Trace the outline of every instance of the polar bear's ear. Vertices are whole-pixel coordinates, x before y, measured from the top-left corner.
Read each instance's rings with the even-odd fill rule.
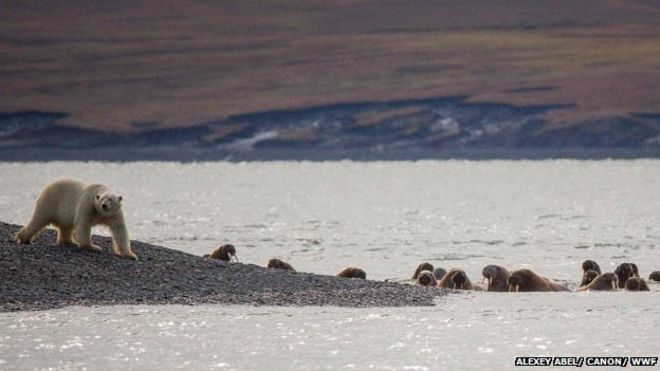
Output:
[[[118,199],[120,203],[123,199],[123,196],[119,195],[121,196],[118,196]]]
[[[96,196],[96,200],[100,200],[100,196],[98,193]]]

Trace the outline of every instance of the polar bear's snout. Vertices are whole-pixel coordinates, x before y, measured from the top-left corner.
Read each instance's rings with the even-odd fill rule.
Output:
[[[122,197],[113,194],[105,193],[104,194],[100,194],[96,196],[97,202],[98,207],[100,208],[102,212],[114,212],[120,210]]]

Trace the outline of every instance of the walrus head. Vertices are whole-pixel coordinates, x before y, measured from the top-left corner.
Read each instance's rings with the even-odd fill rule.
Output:
[[[591,270],[595,271],[599,275],[601,274],[601,270],[599,266],[595,261],[591,260],[585,260],[582,264],[582,268],[585,273],[589,270]]]
[[[518,271],[515,272],[509,276],[508,280],[508,291],[511,292],[513,291],[518,292],[522,283],[525,282],[525,278],[523,274],[522,274]]]
[[[487,291],[492,291],[503,292],[507,291],[508,285],[509,285],[508,280],[510,273],[508,270],[503,267],[496,265],[486,265],[482,270],[482,275],[487,284]]]
[[[474,285],[465,272],[465,271],[459,268],[452,268],[444,275],[442,279],[438,281],[438,286],[442,288],[448,289],[463,290],[478,290]]]
[[[436,280],[441,280],[447,273],[446,269],[445,269],[441,267],[436,267],[433,271],[433,275],[434,275]]]
[[[525,292],[530,291],[540,291],[537,286],[546,284],[542,277],[538,276],[537,274],[532,271],[528,269],[520,269],[510,273],[508,280],[508,292],[517,292],[521,291]]]
[[[618,286],[618,278],[616,274],[608,272],[600,275],[593,280],[587,287],[588,290],[605,291],[613,290],[617,290]]]
[[[366,279],[366,272],[363,270],[359,268],[352,267],[348,267],[337,274],[338,277],[349,278],[351,278]]]
[[[416,269],[412,277],[412,279],[417,279],[420,273],[425,270],[433,272],[435,270],[434,269],[433,265],[427,262],[423,262],[425,263],[421,263]]]
[[[625,283],[625,289],[628,291],[648,291],[650,290],[648,286],[644,280],[638,277],[630,277]]]
[[[584,272],[580,287],[588,285],[597,277],[600,275],[597,271],[590,269],[589,269]]]
[[[639,277],[639,272],[637,266],[633,263],[623,263],[616,267],[614,272],[618,278],[619,287],[622,288],[624,287],[626,281],[631,277]]]
[[[418,274],[417,282],[419,285],[428,286],[437,286],[437,282],[436,278],[432,272],[427,270],[424,270]]]
[[[282,269],[287,270],[295,273],[295,269],[288,263],[276,258],[275,258],[268,260],[267,267],[269,268]]]
[[[649,276],[649,280],[660,281],[660,271],[653,271]]]
[[[466,275],[463,271],[457,270],[450,273],[451,275],[451,281],[452,281],[454,285],[454,289],[463,289],[463,287],[467,279]]]
[[[231,244],[226,244],[219,247],[215,250],[209,255],[210,258],[215,259],[226,261],[230,261],[234,259],[237,262],[239,262],[236,252],[235,246]]]

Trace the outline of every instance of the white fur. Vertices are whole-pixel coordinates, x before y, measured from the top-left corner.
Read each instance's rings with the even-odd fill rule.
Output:
[[[109,228],[113,239],[113,248],[116,255],[138,259],[132,251],[121,208],[122,197],[110,192],[104,185],[98,184],[85,185],[75,180],[66,179],[57,181],[46,186],[37,199],[34,213],[30,222],[19,231],[16,237],[18,242],[28,244],[45,227],[51,224],[57,228],[58,234],[57,241],[58,245],[70,244],[74,242],[81,248],[92,250],[102,250],[99,246],[92,244],[91,237],[91,228],[96,225],[104,225]]]

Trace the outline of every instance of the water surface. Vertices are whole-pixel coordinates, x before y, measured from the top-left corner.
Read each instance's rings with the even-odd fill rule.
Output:
[[[581,277],[580,263],[586,258],[597,260],[607,272],[622,262],[638,262],[644,276],[660,267],[657,248],[660,238],[660,161],[469,161],[281,163],[137,163],[125,164],[85,163],[1,164],[0,219],[21,224],[29,218],[36,195],[47,182],[64,175],[107,184],[124,196],[126,217],[131,237],[201,255],[226,242],[235,243],[242,261],[263,264],[271,257],[280,257],[303,271],[333,274],[350,265],[365,268],[370,279],[407,278],[422,260],[447,268],[462,267],[477,281],[482,267],[493,262],[514,269],[527,267],[549,277],[574,284]],[[216,306],[182,307],[176,306],[76,308],[42,312],[0,314],[1,327],[9,329],[0,336],[0,360],[5,368],[96,368],[220,367],[244,369],[387,368],[407,369],[510,368],[515,355],[658,355],[657,319],[660,315],[660,287],[653,284],[651,293],[467,294],[440,299],[436,308],[360,309],[330,308],[264,308]]]

